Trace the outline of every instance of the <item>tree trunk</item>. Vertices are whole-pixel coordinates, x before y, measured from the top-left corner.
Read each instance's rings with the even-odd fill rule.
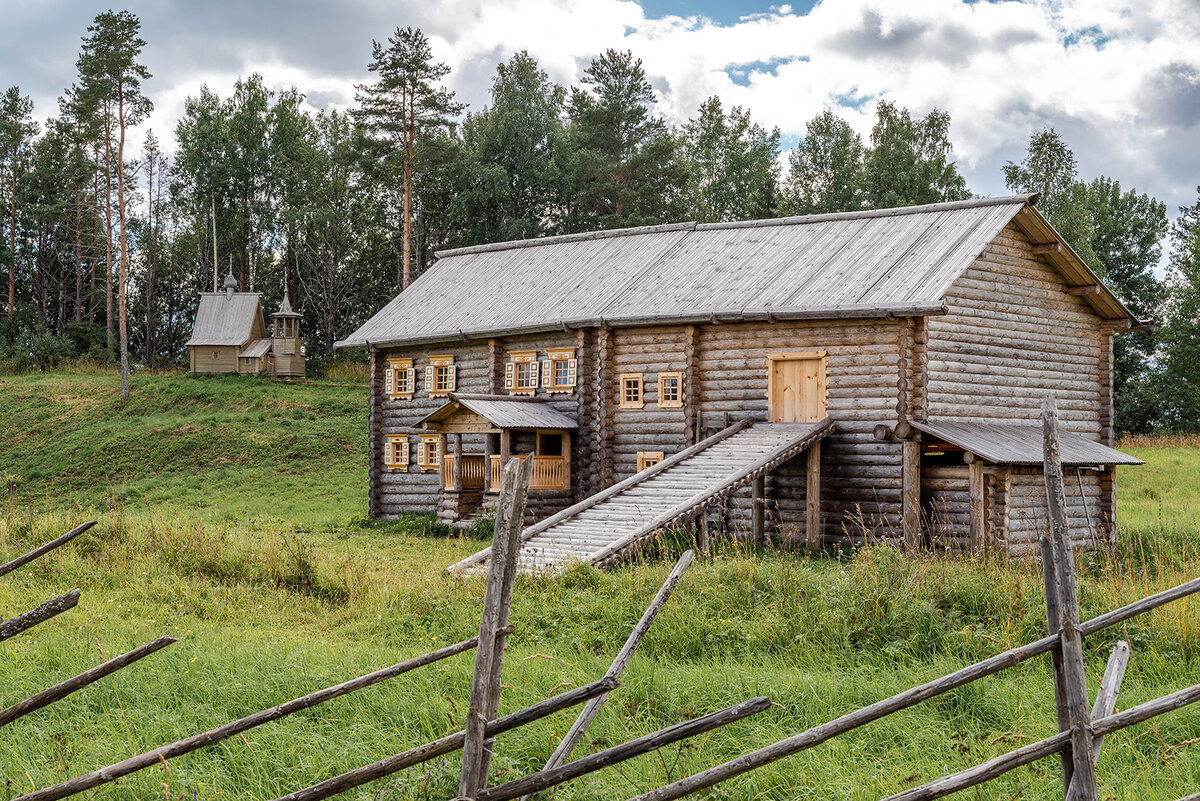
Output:
[[[15,312],[15,281],[16,259],[16,225],[17,191],[16,170],[14,162],[12,170],[11,191],[11,205],[10,254],[8,297],[7,311],[10,317]]]
[[[92,227],[90,267],[90,283],[88,305],[88,322],[94,324],[96,300],[96,240],[98,236],[97,224],[98,220],[95,205],[99,200],[99,176],[97,170],[93,175],[93,208],[91,216],[92,222]]]
[[[154,187],[154,169],[155,165],[152,160],[148,167],[148,229],[147,233],[148,267],[146,303],[146,340],[145,359],[147,367],[153,367],[153,327],[154,323],[153,308],[153,300],[155,269],[155,240],[154,217],[155,206]]]
[[[81,236],[82,188],[77,186],[76,193],[75,255],[75,303],[74,318],[77,323],[83,322],[83,265]]]
[[[105,131],[105,233],[106,237],[105,248],[106,283],[106,339],[107,349],[110,359],[113,354],[114,323],[113,316],[113,287],[112,216],[111,200],[112,178],[111,127],[106,122]]]
[[[118,289],[120,358],[121,370],[121,394],[123,402],[128,399],[130,390],[129,379],[126,283],[127,269],[127,245],[126,212],[124,193],[123,153],[125,142],[125,128],[123,98],[123,87],[119,81],[117,85],[118,103],[118,126],[119,140],[117,157],[118,171],[118,210],[120,222],[120,255]]]
[[[408,98],[409,114],[406,123],[404,138],[403,189],[404,204],[403,217],[402,290],[408,289],[411,279],[411,230],[413,193],[412,176],[414,153],[414,142],[416,133],[415,112],[415,94]]]

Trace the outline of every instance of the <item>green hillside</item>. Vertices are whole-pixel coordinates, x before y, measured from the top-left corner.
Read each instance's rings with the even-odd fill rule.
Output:
[[[6,435],[0,443],[0,472],[18,506],[60,510],[63,504],[100,509],[196,510],[219,516],[252,517],[300,522],[333,520],[366,513],[366,389],[345,386],[282,384],[259,377],[134,374],[129,402],[120,402],[118,377],[111,372],[81,372],[0,377],[0,414]]]
[[[0,619],[75,587],[83,590],[79,607],[0,645],[0,709],[159,635],[177,636],[180,642],[0,731],[0,800],[19,795],[478,633],[482,580],[449,577],[442,569],[480,546],[460,533],[417,519],[382,525],[365,522],[365,390],[350,387],[281,385],[258,379],[136,375],[129,404],[119,403],[116,376],[93,372],[0,378],[0,468],[6,488],[0,526],[0,562],[91,517],[100,524],[70,544],[0,579]],[[695,562],[575,755],[587,753],[762,694],[776,703],[759,716],[567,784],[555,796],[560,801],[618,801],[759,747],[1045,633],[1041,576],[1036,566],[946,554],[905,555],[889,547],[814,555],[717,540],[712,557]],[[93,799],[270,799],[456,730],[464,724],[472,658],[459,656],[135,774],[88,796]],[[1047,658],[1038,658],[723,785],[706,797],[745,801],[824,799],[871,801],[1053,734],[1055,717]],[[556,577],[521,576],[515,588],[502,714],[600,676],[670,568],[683,538],[667,538],[636,563],[605,571],[579,567]],[[1122,533],[1117,549],[1080,558],[1081,606],[1085,619],[1200,574],[1198,442],[1146,440],[1127,447],[1153,464],[1120,478]],[[1200,787],[1200,708],[1193,706],[1106,738],[1099,771],[1104,800],[1171,801]],[[1190,598],[1086,641],[1088,683],[1093,692],[1115,638],[1126,637],[1134,650],[1118,705],[1122,708],[1192,685],[1200,673],[1200,600]],[[456,793],[458,760],[451,756],[338,797],[355,801],[443,801]],[[574,716],[561,714],[498,738],[493,780],[502,781],[539,769]],[[1048,760],[1019,770],[965,798],[1062,799],[1057,763]]]

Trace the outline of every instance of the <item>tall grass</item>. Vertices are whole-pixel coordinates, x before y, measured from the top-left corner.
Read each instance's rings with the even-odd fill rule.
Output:
[[[365,520],[365,394],[349,388],[283,385],[258,379],[135,374],[133,400],[121,406],[112,373],[81,371],[0,379],[0,409],[11,437],[0,443],[0,562],[95,516],[100,525],[59,550],[0,580],[0,616],[7,617],[76,586],[84,591],[79,607],[0,646],[0,707],[14,702],[114,655],[167,633],[181,642],[0,731],[0,800],[17,795],[477,633],[484,580],[449,577],[442,569],[480,547],[463,533],[418,517],[385,524]],[[815,554],[717,539],[710,557],[693,564],[577,753],[586,753],[762,693],[776,702],[762,715],[572,783],[557,792],[561,801],[623,798],[690,774],[1045,633],[1044,600],[1037,565],[1010,563],[994,555],[905,554],[885,545]],[[471,657],[459,656],[143,772],[92,794],[91,799],[266,799],[462,728],[471,673]],[[952,692],[714,789],[708,797],[730,799],[874,799],[1052,734],[1055,720],[1047,659],[1042,658]],[[635,561],[605,571],[579,565],[556,576],[521,576],[515,591],[501,711],[509,711],[601,675],[690,537],[679,531],[663,537]],[[1089,617],[1200,574],[1200,487],[1193,448],[1152,442],[1127,446],[1150,464],[1120,473],[1118,546],[1079,557],[1082,615]],[[1188,708],[1106,739],[1100,770],[1104,799],[1170,801],[1200,787],[1200,711]],[[1200,671],[1200,605],[1181,601],[1086,642],[1086,668],[1094,690],[1114,638],[1128,637],[1134,652],[1120,699],[1122,709],[1194,683]],[[538,770],[573,718],[569,712],[505,735],[497,741],[493,782]],[[458,762],[450,757],[347,794],[349,799],[446,799],[456,792]],[[962,799],[1061,799],[1056,762],[1024,768]]]
[[[177,646],[10,728],[0,754],[0,773],[22,792],[475,633],[483,580],[450,578],[441,569],[479,546],[456,532],[431,537],[419,520],[387,527],[336,525],[303,528],[198,519],[192,514],[114,512],[74,543],[0,583],[0,610],[8,612],[76,585],[85,590],[80,609],[41,626],[0,653],[6,679],[3,699],[14,699],[161,633],[183,637]],[[984,558],[930,554],[915,559],[886,546],[805,558],[723,540],[686,575],[582,749],[598,749],[760,693],[779,704],[763,716],[567,786],[560,799],[622,798],[757,747],[1044,633],[1044,605],[1037,567]],[[268,798],[461,727],[470,675],[470,657],[460,657],[182,759],[98,793],[97,798],[161,797],[164,782],[171,797]],[[1046,660],[1041,660],[962,689],[720,788],[715,798],[874,798],[1052,733],[1054,714]],[[646,561],[605,572],[580,565],[559,576],[522,576],[517,583],[503,708],[510,710],[600,675],[670,567],[668,561]],[[1107,798],[1173,799],[1200,776],[1200,749],[1186,742],[1200,735],[1200,714],[1186,709],[1109,740],[1101,767]],[[1129,636],[1135,652],[1121,701],[1124,707],[1193,683],[1200,653],[1195,603],[1174,607],[1086,644],[1089,678],[1096,682],[1115,636]],[[1200,567],[1190,542],[1147,536],[1080,561],[1084,617],[1132,600]],[[496,781],[538,768],[571,718],[563,715],[500,738]],[[445,798],[453,795],[457,764],[452,758],[374,786],[349,798]],[[75,518],[17,511],[0,524],[0,549],[8,556],[64,530]],[[1054,798],[1056,780],[1050,763],[1005,780],[983,797]],[[687,543],[681,538],[663,543],[664,558]]]

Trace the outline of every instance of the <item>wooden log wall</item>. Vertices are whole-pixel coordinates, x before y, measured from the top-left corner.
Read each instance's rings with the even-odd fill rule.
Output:
[[[455,356],[456,390],[465,393],[484,393],[488,392],[489,344],[482,342],[381,350],[377,357],[374,396],[378,397],[380,434],[377,442],[372,445],[370,457],[373,465],[378,465],[373,493],[378,496],[377,508],[370,509],[373,515],[390,519],[405,513],[429,513],[437,511],[440,479],[438,471],[421,472],[417,464],[417,446],[421,434],[431,433],[417,427],[419,421],[446,403],[444,398],[431,398],[424,388],[425,375],[430,366],[429,356],[451,353]],[[412,400],[389,400],[383,394],[383,374],[388,358],[412,358],[416,372],[415,391]],[[385,435],[407,434],[409,438],[411,460],[407,471],[389,470],[382,464]],[[464,450],[469,453],[483,453],[483,435],[463,435]]]
[[[1015,468],[1011,471],[1007,506],[1008,552],[1013,557],[1032,557],[1037,556],[1039,540],[1048,527],[1045,478],[1040,467],[1034,468]],[[1067,513],[1073,547],[1091,549],[1108,542],[1104,515],[1100,501],[1100,476],[1095,470],[1083,470],[1077,479],[1075,468],[1065,467],[1064,472],[1064,485]],[[1080,479],[1083,485],[1083,493],[1081,498],[1079,486]],[[1091,529],[1087,526],[1090,515]]]
[[[682,450],[687,446],[686,433],[687,418],[684,407],[663,408],[658,405],[658,375],[663,372],[685,372],[687,365],[687,328],[679,326],[615,329],[612,338],[612,357],[611,434],[608,445],[613,463],[613,482],[620,481],[637,473],[637,451],[663,451],[667,457]],[[627,373],[641,373],[643,381],[643,407],[639,409],[624,409],[619,406],[620,376]]]
[[[380,476],[383,469],[383,446],[384,442],[382,413],[384,378],[383,370],[386,363],[380,357],[378,351],[372,348],[369,355],[369,381],[370,393],[368,419],[368,513],[371,518],[379,518],[383,514],[381,497],[382,485]]]
[[[456,392],[507,395],[504,385],[504,367],[511,352],[536,350],[543,359],[547,348],[576,347],[577,357],[582,359],[583,332],[563,332],[533,337],[498,338],[485,341],[389,349],[377,353],[372,371],[372,432],[376,435],[370,446],[371,514],[376,517],[393,518],[404,513],[426,513],[439,511],[439,473],[421,472],[416,462],[417,446],[421,434],[431,433],[417,427],[419,421],[446,403],[445,397],[431,398],[425,390],[425,377],[430,355],[450,353],[455,356]],[[389,358],[412,358],[416,373],[415,391],[412,400],[390,400],[383,397],[384,373]],[[535,491],[531,494],[526,509],[526,519],[530,522],[550,515],[570,505],[585,489],[572,492]],[[576,419],[586,419],[580,409],[586,409],[586,380],[581,361],[579,385],[574,393],[549,395],[539,388],[537,397]],[[385,435],[405,434],[409,435],[411,462],[407,471],[390,471],[382,464]],[[466,454],[484,454],[484,434],[463,434],[463,449]],[[580,454],[573,448],[573,467],[577,470],[587,470],[587,452]],[[443,517],[450,518],[457,507],[457,501],[443,504]],[[578,472],[573,475],[572,487],[576,486],[580,476]]]
[[[767,419],[767,354],[823,350],[827,352],[828,415],[836,420],[837,430],[822,443],[823,540],[858,539],[865,528],[868,536],[893,537],[900,526],[901,446],[899,442],[878,442],[872,437],[874,424],[895,425],[900,338],[897,321],[820,321],[703,325],[697,333],[696,371],[702,378],[699,387],[699,407],[707,419],[726,414],[733,420],[748,416],[760,421]],[[767,481],[767,530],[785,538],[805,539],[805,504],[806,458],[798,458],[778,468]],[[750,495],[743,491],[728,504],[728,524],[734,533],[751,531]]]
[[[1068,294],[1065,280],[1048,262],[1032,253],[1032,243],[1015,224],[1008,225],[950,290],[946,298],[949,314],[928,318],[928,414],[930,418],[1001,423],[1036,423],[1042,399],[1051,391],[1057,396],[1063,428],[1099,439],[1106,400],[1102,367],[1108,345],[1100,320],[1082,298]]]
[[[970,511],[969,466],[959,458],[951,460],[923,459],[921,471],[921,517],[930,544],[934,546],[962,550],[969,546]]]

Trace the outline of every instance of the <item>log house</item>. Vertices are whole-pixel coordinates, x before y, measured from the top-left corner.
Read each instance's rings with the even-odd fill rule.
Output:
[[[868,539],[920,547],[996,547],[1018,556],[1032,553],[1046,516],[1038,458],[1029,456],[1042,398],[1052,392],[1059,404],[1074,535],[1081,546],[1112,539],[1115,529],[1115,466],[1139,461],[1112,449],[1112,336],[1142,325],[1035,210],[1036,194],[904,208],[723,224],[676,224],[484,245],[440,252],[437,264],[337,347],[365,347],[371,358],[369,510],[375,518],[436,510],[445,521],[466,522],[494,497],[499,465],[510,456],[535,459],[527,514],[530,532],[550,540],[579,557],[603,564],[624,535],[593,533],[630,514],[615,496],[637,490],[640,505],[660,505],[661,520],[694,522],[702,532],[794,539],[817,546]],[[694,506],[672,517],[685,490]]]

